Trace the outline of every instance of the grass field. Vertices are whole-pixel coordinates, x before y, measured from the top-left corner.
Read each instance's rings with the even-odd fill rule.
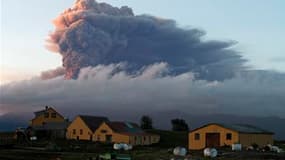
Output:
[[[44,141],[33,143],[33,148],[28,148],[25,146],[18,145],[13,148],[8,149],[0,148],[0,160],[87,160],[94,159],[99,154],[110,152],[114,152],[112,145],[100,144],[92,142],[87,141],[63,140],[58,140],[56,141]],[[147,132],[155,133],[161,135],[160,143],[152,146],[142,147],[136,147],[131,151],[121,151],[122,153],[127,154],[131,156],[133,160],[169,160],[174,157],[171,152],[174,146],[178,146],[187,147],[188,139],[187,132],[177,132],[158,130],[150,130]],[[220,156],[214,159],[221,160],[285,160],[285,154],[279,154],[268,152],[268,153],[241,151],[243,152],[233,152],[228,148],[221,148],[217,150],[219,151]],[[188,153],[192,160],[207,160],[203,156],[203,151],[191,151]],[[282,148],[285,147],[284,142],[280,141],[275,143]]]
[[[96,152],[86,152],[80,151],[74,152],[76,151],[70,152],[53,152],[36,150],[16,149],[0,149],[0,159],[3,160],[87,160],[94,159],[100,153]],[[245,152],[227,152],[227,154],[224,153],[223,155],[213,159],[220,160],[285,160],[285,154],[268,153],[254,152],[249,152],[243,151]],[[168,153],[167,149],[155,148],[140,148],[132,151],[126,152],[121,153],[130,154],[133,160],[169,160],[174,157],[171,153]],[[206,160],[210,158],[204,158],[201,151],[190,152],[190,156],[192,160]],[[105,153],[104,151],[101,153]]]

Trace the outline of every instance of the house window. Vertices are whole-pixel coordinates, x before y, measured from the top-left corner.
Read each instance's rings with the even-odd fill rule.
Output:
[[[143,141],[146,141],[146,137],[145,138],[144,136]]]
[[[49,118],[49,113],[47,112],[45,112],[44,115],[45,118]]]
[[[102,129],[101,132],[102,133],[107,133],[107,130]]]
[[[200,134],[199,133],[195,133],[194,138],[196,140],[200,140]]]
[[[52,113],[51,116],[52,118],[56,118],[56,113]]]
[[[97,141],[100,141],[100,135],[97,136]]]
[[[226,136],[226,140],[232,140],[232,134],[231,133],[227,133]]]
[[[75,136],[76,132],[76,129],[73,129],[73,133]]]
[[[80,135],[83,135],[83,129],[80,129]]]

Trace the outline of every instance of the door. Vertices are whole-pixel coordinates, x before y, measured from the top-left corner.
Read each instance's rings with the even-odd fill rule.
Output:
[[[220,133],[206,133],[206,147],[220,147]]]
[[[113,142],[112,141],[112,135],[106,135],[105,139],[106,137],[106,142],[109,143]]]

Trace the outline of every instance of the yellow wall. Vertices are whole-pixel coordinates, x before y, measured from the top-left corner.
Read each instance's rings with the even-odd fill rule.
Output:
[[[242,145],[244,147],[252,145],[254,143],[258,144],[259,146],[263,146],[269,144],[273,144],[273,135],[267,134],[249,134],[241,133],[239,136],[240,142]]]
[[[54,109],[50,108],[48,108],[46,112],[50,113],[49,114],[49,116],[47,119],[44,114],[40,115],[41,116],[35,117],[35,118],[31,120],[31,126],[39,126],[44,124],[42,123],[51,122],[62,122],[66,121],[64,119],[64,117],[63,117],[57,113]],[[51,117],[52,113],[56,113],[56,117],[55,118]]]
[[[112,143],[124,143],[128,144],[130,143],[130,139],[129,136],[117,133],[114,132],[106,123],[102,123],[96,131],[95,130],[94,137],[93,135],[95,141],[106,142],[106,135],[112,135]]]
[[[157,143],[159,143],[160,139],[160,135],[152,135],[151,138],[151,142],[152,144]]]
[[[112,130],[106,123],[102,123],[99,128],[95,131],[94,136],[96,140],[97,141],[106,142],[106,135],[112,135],[112,143],[124,143],[134,145],[148,145],[159,142],[160,136],[158,135],[130,135],[117,133]]]
[[[218,125],[213,124],[197,130],[189,133],[188,144],[189,144],[188,148],[193,150],[202,149],[206,147],[206,133],[220,133],[220,144],[221,146],[226,145],[230,145],[234,143],[239,142],[239,139],[238,132],[233,131],[222,127]],[[232,139],[230,140],[226,140],[226,135],[227,133],[231,133],[232,135]],[[200,140],[195,140],[195,133],[199,133],[200,135]]]
[[[130,136],[130,144],[135,145],[149,145],[154,144],[159,142],[160,138],[160,136],[158,135],[150,134],[148,135],[147,133],[146,135],[142,135]]]
[[[82,119],[78,116],[77,116],[68,127],[67,129],[66,138],[69,139],[77,139],[77,136],[79,140],[90,140],[91,137],[92,139],[92,132],[87,126]],[[73,131],[75,128],[76,132],[74,135]],[[83,131],[81,135],[80,133],[80,129],[81,130]]]

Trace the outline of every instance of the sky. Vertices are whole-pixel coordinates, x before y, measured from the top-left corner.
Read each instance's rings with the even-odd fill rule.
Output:
[[[106,2],[115,6],[121,6],[126,5],[132,8],[135,14],[150,14],[159,17],[168,18],[176,20],[179,26],[186,28],[190,26],[207,31],[206,39],[231,40],[239,42],[235,47],[245,58],[249,60],[248,65],[255,69],[264,69],[285,72],[285,45],[283,44],[285,40],[285,23],[284,12],[285,2],[282,0],[262,1],[258,0],[242,0],[231,2],[224,0],[215,1],[209,0],[181,0],[174,3],[173,1],[158,0],[154,1],[148,0],[141,1],[127,0],[102,0],[98,2]],[[61,55],[52,53],[45,48],[45,41],[48,35],[54,28],[51,21],[66,8],[71,7],[75,0],[63,0],[59,1],[43,0],[30,0],[26,1],[18,0],[2,0],[1,5],[1,84],[14,81],[30,78],[45,70],[51,69],[61,65]]]

